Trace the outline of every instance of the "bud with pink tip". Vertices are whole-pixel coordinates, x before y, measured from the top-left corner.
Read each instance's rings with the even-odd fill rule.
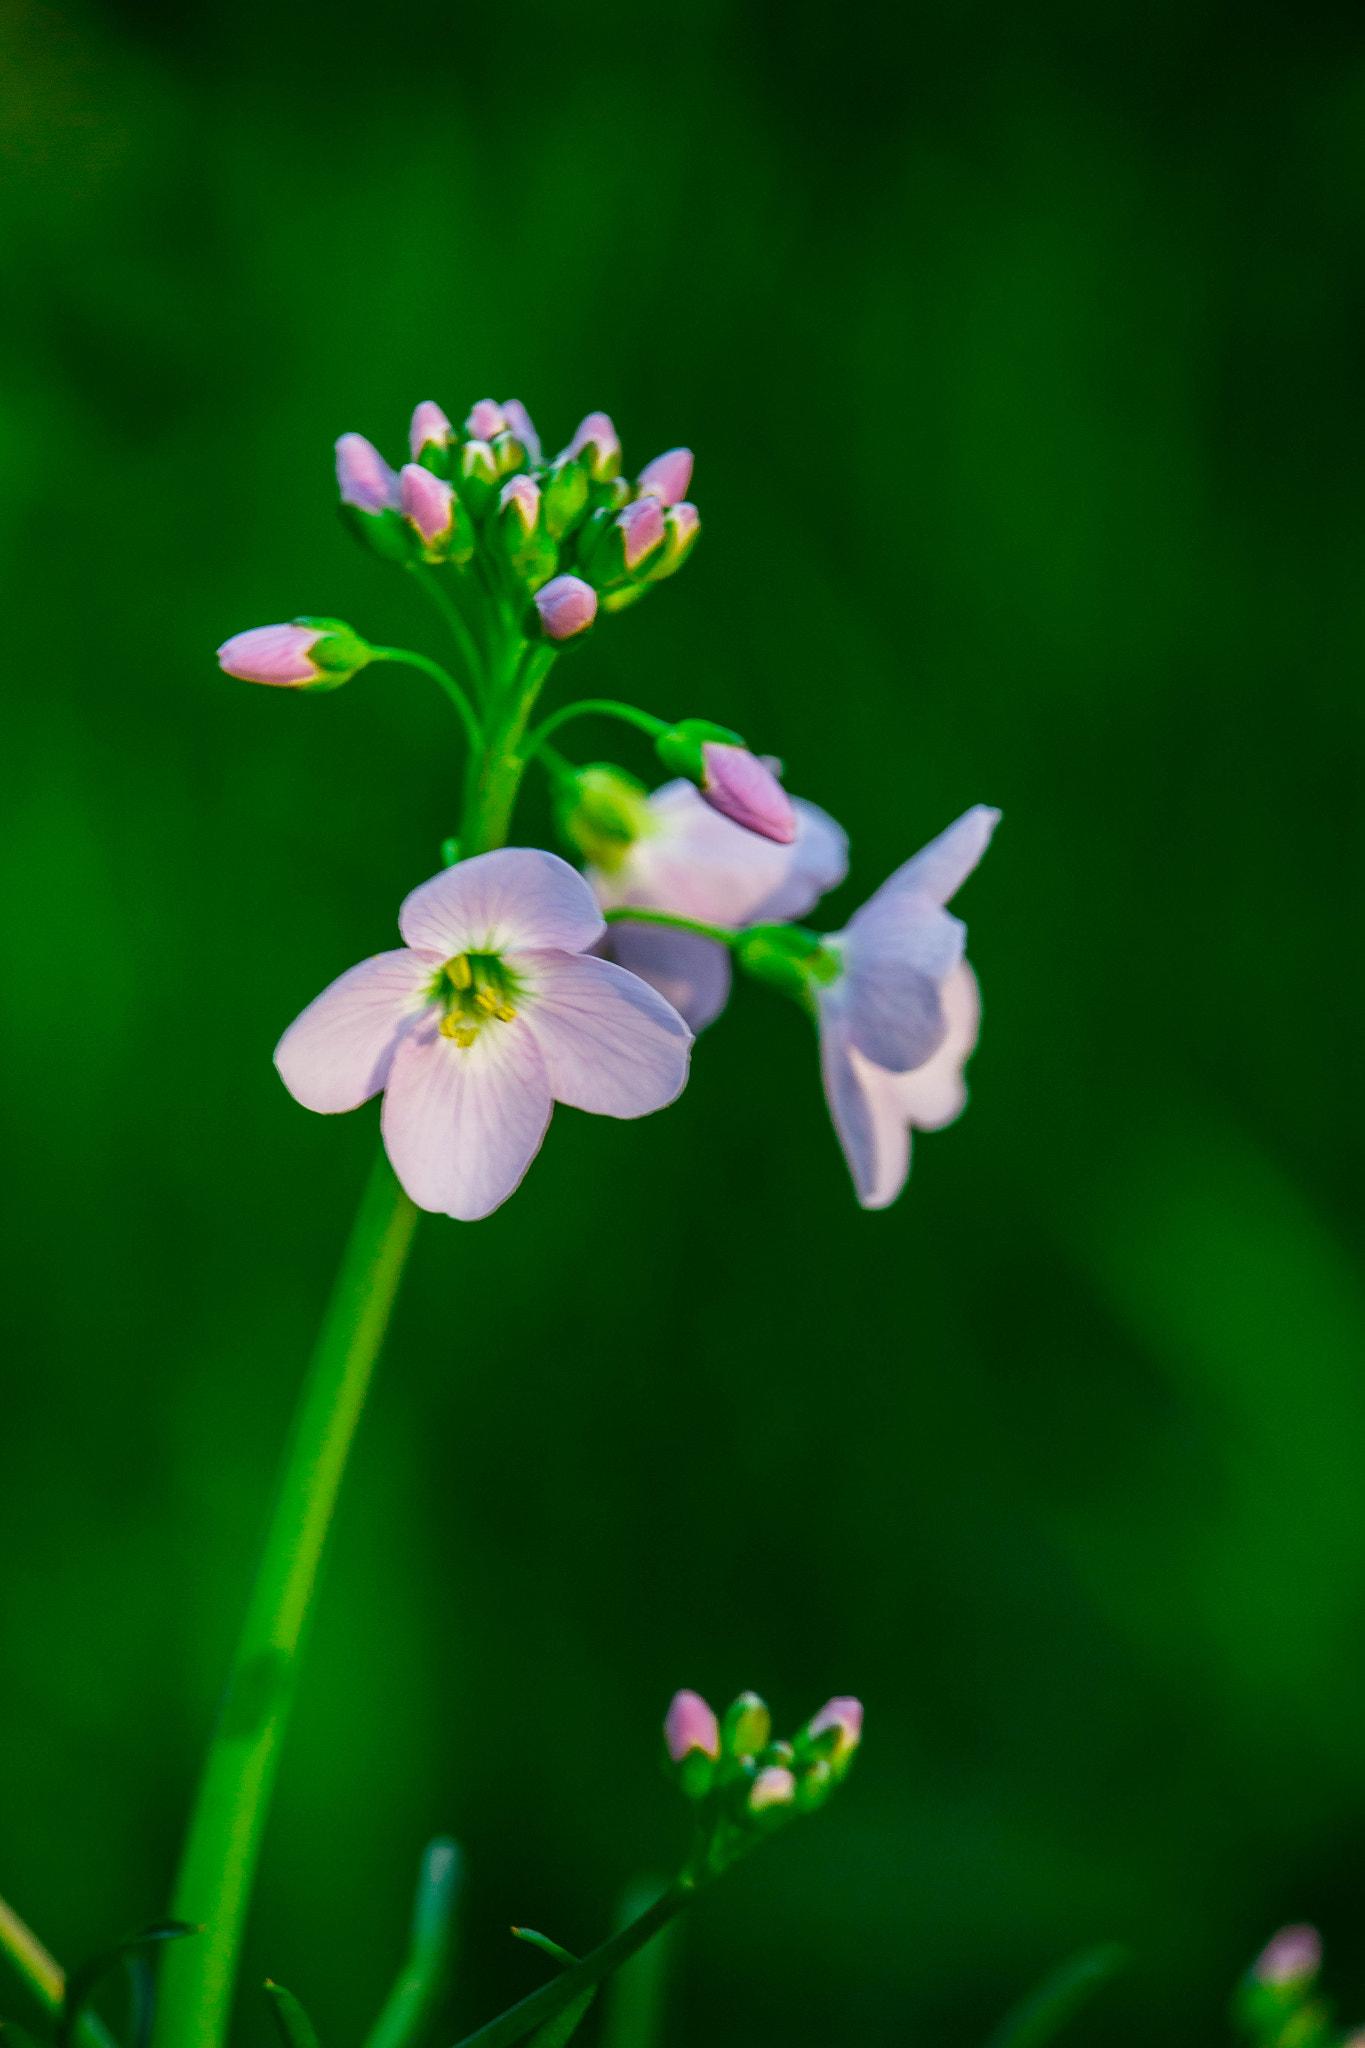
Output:
[[[1258,1984],[1277,1988],[1306,1985],[1317,1976],[1322,1964],[1322,1942],[1318,1931],[1309,1924],[1294,1924],[1281,1929],[1271,1939],[1252,1966],[1251,1975]]]
[[[527,474],[511,477],[502,487],[499,500],[500,515],[507,515],[509,507],[515,508],[515,515],[524,536],[533,532],[539,520],[541,494],[539,484]]]
[[[513,399],[503,403],[502,410],[506,427],[523,447],[527,460],[533,465],[540,465],[542,451],[539,437],[527,410],[520,400]]]
[[[457,455],[456,481],[462,498],[476,518],[482,518],[497,491],[498,470],[496,453],[489,443],[474,438],[463,444]]]
[[[796,1779],[791,1770],[782,1765],[769,1765],[758,1772],[749,1791],[747,1804],[750,1811],[757,1814],[772,1809],[789,1809],[795,1801],[797,1789]]]
[[[465,431],[472,438],[488,442],[507,429],[508,424],[503,408],[489,398],[474,404],[465,422]]]
[[[813,1756],[826,1763],[835,1783],[845,1775],[860,1744],[863,1724],[863,1707],[859,1700],[851,1696],[836,1696],[828,1701],[810,1721],[797,1739],[799,1754]]]
[[[421,537],[425,559],[442,560],[453,529],[455,495],[450,485],[416,463],[410,463],[400,472],[400,510]]]
[[[700,521],[697,507],[685,501],[670,507],[666,512],[664,546],[655,560],[651,562],[646,573],[651,583],[663,580],[677,572],[692,550],[700,531]]]
[[[707,1702],[695,1692],[685,1689],[677,1692],[670,1703],[663,1726],[665,1750],[669,1767],[685,1796],[693,1802],[703,1800],[711,1790],[720,1753],[720,1738],[717,1718]]]
[[[427,448],[443,454],[449,445],[453,430],[441,408],[432,401],[422,401],[415,408],[410,427],[409,442],[413,462],[418,462]]]
[[[624,567],[632,572],[664,539],[664,518],[659,502],[654,498],[648,497],[631,502],[618,514],[615,524],[622,533]]]
[[[592,412],[580,422],[570,442],[557,460],[581,458],[593,482],[606,483],[617,477],[620,471],[621,451],[619,439],[610,417],[602,412]]]
[[[346,433],[335,444],[337,479],[342,502],[366,513],[374,514],[397,508],[399,499],[399,478],[369,441],[357,433]]]
[[[642,566],[661,545],[665,532],[663,507],[653,497],[630,501],[612,520],[607,512],[599,510],[582,531],[579,546],[589,576],[599,590],[609,590],[643,574]],[[632,582],[630,597],[641,593],[639,580]]]
[[[588,583],[571,574],[562,574],[545,583],[536,593],[534,600],[543,631],[551,640],[562,641],[581,633],[592,625],[597,611],[597,594]]]
[[[751,831],[785,846],[794,843],[799,823],[791,802],[774,775],[747,748],[709,740],[701,748],[704,771],[701,793],[711,807]]]
[[[221,669],[231,676],[268,685],[306,689],[331,689],[339,686],[375,658],[373,651],[343,620],[302,617],[288,623],[250,629],[231,637],[216,652]]]
[[[638,488],[641,496],[653,495],[665,506],[671,506],[685,498],[693,471],[693,453],[687,448],[677,448],[668,451],[651,461],[639,475]]]

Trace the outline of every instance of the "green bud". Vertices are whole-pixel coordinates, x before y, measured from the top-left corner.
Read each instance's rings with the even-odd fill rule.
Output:
[[[680,774],[699,784],[703,781],[705,772],[702,748],[708,741],[742,747],[746,744],[737,733],[706,720],[688,719],[677,723],[654,741],[656,752],[663,766],[674,774]]]
[[[616,613],[629,607],[648,594],[649,584],[643,582],[627,584],[617,589],[602,593],[600,607],[604,612]]]
[[[526,468],[527,452],[521,441],[509,430],[495,436],[492,445],[498,475],[500,479]]]
[[[806,1009],[811,1005],[814,985],[829,985],[843,970],[838,953],[825,945],[821,935],[793,925],[760,924],[742,933],[732,950],[743,970],[790,996]]]
[[[458,451],[458,463],[453,480],[462,499],[476,519],[482,518],[497,495],[498,475],[496,458],[488,443],[475,440],[464,444]]]
[[[588,506],[589,485],[584,466],[575,457],[559,462],[548,474],[543,485],[543,514],[549,534],[557,540],[562,540],[577,524]]]
[[[769,1743],[771,1731],[771,1717],[767,1704],[755,1693],[751,1691],[741,1694],[726,1711],[720,1723],[722,1755],[757,1757]]]
[[[396,509],[386,508],[378,512],[370,512],[344,501],[339,508],[343,520],[364,546],[384,560],[405,564],[419,557],[421,550],[420,543],[409,524]]]
[[[803,1813],[813,1812],[823,1805],[835,1788],[837,1781],[829,1763],[823,1760],[818,1760],[805,1770],[797,1773],[796,1809]]]
[[[598,763],[578,769],[557,784],[554,801],[557,825],[567,842],[585,859],[610,874],[618,869],[632,845],[649,827],[646,787],[612,764]]]

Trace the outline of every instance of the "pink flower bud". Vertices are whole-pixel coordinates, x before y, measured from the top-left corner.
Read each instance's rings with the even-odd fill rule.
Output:
[[[1318,1931],[1310,1925],[1297,1924],[1285,1927],[1276,1933],[1253,1964],[1251,1974],[1256,1981],[1269,1986],[1284,1987],[1307,1982],[1316,1976],[1321,1966],[1322,1944]]]
[[[553,640],[564,640],[584,630],[594,622],[597,606],[597,594],[590,585],[574,575],[562,574],[545,583],[535,594],[534,600],[544,631]]]
[[[475,402],[465,422],[465,430],[472,438],[491,442],[496,435],[504,431],[508,425],[503,408],[490,399]]]
[[[674,1694],[665,1718],[664,1733],[668,1753],[673,1762],[680,1763],[693,1751],[699,1751],[713,1759],[718,1758],[720,1751],[720,1733],[716,1715],[703,1698],[693,1691],[683,1689]]]
[[[754,833],[784,845],[791,845],[797,836],[798,818],[791,802],[775,777],[747,748],[709,740],[701,747],[704,777],[700,793],[713,808]]]
[[[413,463],[404,466],[400,474],[400,504],[403,514],[416,529],[428,548],[452,530],[454,494],[451,486],[420,465]]]
[[[676,448],[668,451],[651,461],[640,474],[638,481],[640,495],[654,495],[666,506],[671,506],[685,497],[692,474],[693,464],[693,452],[685,448]]]
[[[658,498],[646,497],[630,502],[617,516],[616,525],[621,529],[624,540],[624,561],[627,569],[632,569],[663,541],[665,529],[663,511]]]
[[[852,1696],[836,1696],[827,1702],[812,1719],[808,1725],[807,1733],[813,1738],[835,1727],[840,1731],[834,1757],[839,1760],[849,1755],[860,1744],[864,1710],[861,1702]]]
[[[539,486],[533,478],[523,472],[508,479],[502,487],[499,501],[500,509],[504,509],[510,504],[515,504],[524,531],[528,534],[536,527],[539,516],[541,494]]]
[[[450,423],[439,406],[431,401],[423,401],[415,408],[410,427],[409,441],[413,462],[417,461],[424,446],[431,444],[444,449],[447,445],[452,431]]]
[[[578,456],[591,446],[594,452],[589,467],[594,479],[605,480],[619,472],[620,443],[610,417],[602,412],[595,412],[583,417],[571,441],[558,460]]]
[[[773,1765],[759,1771],[750,1790],[747,1803],[751,1811],[758,1812],[769,1808],[791,1804],[796,1794],[796,1781],[792,1772],[783,1766]]]
[[[318,681],[322,670],[309,658],[309,652],[322,635],[319,630],[291,624],[276,624],[248,630],[233,636],[216,651],[219,664],[224,672],[237,678],[278,686],[294,687]]]
[[[698,509],[692,503],[684,501],[673,504],[668,512],[666,522],[672,533],[675,546],[681,548],[690,542],[698,529],[700,522]]]
[[[335,445],[337,479],[342,501],[368,513],[378,513],[397,506],[399,494],[398,476],[368,440],[355,432],[340,436]]]
[[[539,464],[541,457],[541,442],[529,415],[521,401],[515,399],[504,402],[502,409],[503,415],[507,427],[526,450],[528,461],[533,464]]]

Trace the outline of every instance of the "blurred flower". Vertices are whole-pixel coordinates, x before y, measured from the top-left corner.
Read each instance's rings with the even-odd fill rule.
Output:
[[[342,502],[368,513],[378,513],[399,506],[399,480],[397,475],[370,442],[358,433],[346,433],[335,444],[337,479]]]
[[[491,444],[498,436],[511,433],[524,450],[528,461],[537,465],[541,459],[541,443],[528,413],[521,401],[514,399],[501,403],[486,399],[475,402],[465,422],[466,433],[473,438]]]
[[[543,629],[550,639],[563,640],[580,633],[592,624],[597,611],[597,594],[585,581],[571,574],[564,574],[553,578],[536,592],[534,600]]]
[[[769,1808],[790,1805],[795,1799],[797,1787],[793,1773],[783,1765],[771,1765],[759,1771],[750,1789],[747,1803],[751,1811],[759,1812]]]
[[[833,976],[811,976],[809,987],[818,1011],[823,1078],[831,1113],[860,1201],[865,1208],[884,1208],[899,1194],[909,1173],[911,1127],[939,1128],[959,1114],[967,1099],[961,1071],[978,1038],[979,998],[975,978],[963,959],[965,927],[942,907],[978,864],[1001,814],[977,805],[892,875],[840,932],[823,938],[819,952]]]
[[[502,487],[499,500],[500,510],[504,511],[514,505],[523,533],[530,533],[536,526],[539,518],[541,495],[539,484],[527,474],[523,473],[511,477]]]
[[[654,908],[728,928],[804,916],[820,897],[844,879],[848,862],[847,837],[834,820],[813,804],[795,799],[796,837],[784,845],[751,833],[710,806],[691,782],[679,778],[656,790],[646,803],[647,827],[610,870],[591,866],[587,875],[602,905]],[[611,956],[657,988],[698,1032],[721,1013],[730,992],[732,969],[727,947],[697,935],[624,922],[611,925],[607,942]]]
[[[1313,1979],[1321,1968],[1322,1944],[1318,1931],[1311,1925],[1295,1924],[1284,1927],[1275,1934],[1252,1965],[1251,1975],[1259,1984],[1281,1987],[1303,1984]]]
[[[688,448],[677,448],[668,451],[651,461],[639,475],[638,488],[641,497],[652,495],[661,501],[664,506],[671,506],[685,498],[693,470],[693,454]]]
[[[453,533],[455,496],[451,486],[417,463],[409,463],[400,472],[400,509],[419,535],[428,551],[437,551],[440,543]]]
[[[621,533],[622,559],[627,570],[633,570],[655,548],[663,541],[665,533],[664,515],[658,500],[652,496],[633,501],[622,509],[615,522]]]
[[[648,574],[650,582],[658,582],[674,574],[682,565],[691,551],[700,531],[700,518],[697,508],[687,501],[670,506],[665,516],[664,546],[657,559],[650,564]]]
[[[233,636],[216,650],[220,668],[234,677],[276,686],[306,688],[333,688],[344,682],[373,658],[372,649],[343,621],[320,618],[307,618],[251,629]]]
[[[505,430],[507,424],[503,409],[494,401],[488,399],[475,402],[465,421],[465,431],[472,438],[491,443],[495,436]]]
[[[704,772],[701,794],[708,804],[749,831],[784,845],[794,842],[798,824],[792,802],[771,770],[745,747],[708,740],[701,748]]]
[[[694,1750],[714,1759],[720,1755],[720,1737],[717,1717],[706,1701],[694,1691],[683,1689],[675,1693],[667,1711],[664,1724],[664,1735],[668,1753],[673,1762],[680,1763]]]
[[[431,401],[422,401],[415,408],[410,426],[409,443],[413,462],[418,460],[424,447],[430,444],[445,450],[453,431],[450,423],[439,406]]]
[[[418,1206],[470,1221],[488,1214],[514,1191],[542,1142],[556,1100],[602,1115],[633,1118],[666,1106],[685,1086],[691,1036],[682,1019],[653,990],[612,962],[583,955],[603,933],[601,917],[585,880],[558,857],[535,849],[502,849],[449,868],[408,895],[399,912],[404,948],[368,959],[339,978],[291,1024],[276,1050],[276,1064],[291,1093],[305,1106],[323,1113],[346,1112],[383,1089],[383,1138],[397,1176]]]
[[[832,1730],[837,1731],[837,1737],[828,1759],[840,1775],[845,1770],[861,1740],[864,1709],[861,1702],[853,1696],[836,1696],[828,1701],[808,1723],[805,1733],[808,1738],[815,1739]]]
[[[531,464],[538,465],[542,458],[541,442],[527,410],[519,400],[513,399],[504,402],[502,410],[506,426],[526,450],[527,458]]]
[[[619,474],[621,450],[619,439],[610,417],[602,412],[594,412],[583,417],[570,442],[556,460],[560,461],[586,455],[589,472],[595,481],[607,481]]]

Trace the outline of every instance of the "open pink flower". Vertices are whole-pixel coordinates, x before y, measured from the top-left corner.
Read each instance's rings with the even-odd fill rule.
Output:
[[[602,906],[630,905],[657,909],[730,928],[803,917],[820,897],[844,879],[848,862],[847,837],[833,819],[813,804],[795,799],[796,837],[784,845],[747,830],[710,806],[691,782],[680,779],[660,787],[647,801],[648,826],[612,872],[592,867],[587,874]],[[658,989],[698,1032],[724,1009],[731,985],[731,960],[727,947],[692,934],[623,921],[609,927],[610,955]]]
[[[841,970],[832,981],[812,984],[819,1014],[822,1070],[830,1110],[862,1206],[886,1207],[900,1192],[910,1171],[910,1128],[935,1129],[953,1120],[967,1102],[962,1070],[978,1039],[979,996],[973,972],[964,959],[965,927],[942,907],[980,861],[1000,814],[987,806],[976,806],[894,873],[855,914],[845,929],[822,942],[840,960]]]
[[[489,1214],[515,1190],[543,1140],[555,1101],[626,1119],[648,1114],[674,1100],[686,1082],[691,1035],[683,1020],[653,989],[612,962],[584,955],[605,929],[588,884],[565,861],[538,849],[502,849],[460,863],[413,890],[399,909],[404,948],[370,958],[341,976],[285,1031],[274,1056],[285,1085],[302,1105],[323,1113],[346,1112],[383,1089],[382,1130],[393,1169],[418,1206],[469,1221]]]

